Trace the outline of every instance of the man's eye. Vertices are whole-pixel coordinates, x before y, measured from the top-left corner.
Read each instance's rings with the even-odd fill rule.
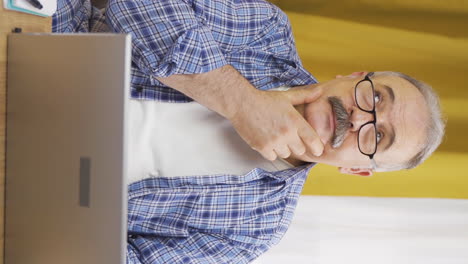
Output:
[[[377,143],[379,143],[383,137],[383,133],[381,132],[377,132],[377,136],[376,134],[377,138]]]
[[[377,103],[381,101],[381,94],[378,92],[376,92],[374,98],[375,102]]]

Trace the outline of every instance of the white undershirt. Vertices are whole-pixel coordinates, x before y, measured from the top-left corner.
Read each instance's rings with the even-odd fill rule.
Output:
[[[236,132],[229,121],[221,116],[196,102],[186,103],[171,103],[143,100],[130,100],[129,109],[130,132],[129,161],[129,184],[146,178],[158,176],[166,177],[200,175],[225,174],[244,174],[255,168],[260,168],[270,171],[277,171],[292,167],[292,165],[281,159],[271,162],[263,158],[260,154],[249,147]]]

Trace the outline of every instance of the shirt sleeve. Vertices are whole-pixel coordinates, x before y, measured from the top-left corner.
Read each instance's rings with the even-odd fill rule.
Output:
[[[256,168],[244,175],[216,174],[212,175],[174,177],[155,177],[136,182],[129,186],[128,205],[128,219],[127,262],[133,264],[143,263],[148,264],[168,263],[215,264],[238,264],[249,263],[278,243],[286,231],[291,221],[296,204],[311,165],[271,172]]]
[[[110,0],[106,13],[107,23],[113,32],[132,34],[132,61],[143,73],[156,77],[166,77],[173,74],[191,74],[208,72],[227,64],[222,51],[215,40],[209,27],[204,24],[202,14],[203,10],[194,10],[191,5],[181,0],[170,0],[166,1],[156,0]]]
[[[178,241],[173,238],[166,238],[154,236],[134,236],[128,239],[127,250],[127,264],[168,264],[166,263],[179,264],[187,263],[196,264],[246,264],[251,262],[266,250],[254,247],[248,248],[236,246],[233,242],[209,233],[194,233],[188,238],[181,239]]]

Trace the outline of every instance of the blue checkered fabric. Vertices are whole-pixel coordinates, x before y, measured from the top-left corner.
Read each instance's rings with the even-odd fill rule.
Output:
[[[105,17],[100,10],[92,6],[89,0],[57,0],[57,11],[52,18],[52,32],[61,33],[77,33],[100,32],[111,32],[105,21]]]
[[[129,185],[127,263],[135,264],[157,264],[178,263],[205,264],[249,263],[274,245],[278,243],[288,228],[293,216],[293,212],[308,172],[312,165],[275,172],[269,172],[256,168],[245,175],[219,175],[167,178],[151,178]]]
[[[258,89],[265,90],[282,86],[297,86],[318,82],[303,66],[298,56],[289,20],[284,12],[272,4],[262,0],[110,0],[104,16],[90,6],[89,0],[63,0],[58,3],[60,10],[53,18],[53,32],[81,32],[92,31],[97,28],[103,28],[102,24],[112,32],[132,34],[132,86],[131,94],[133,98],[146,99],[173,102],[187,102],[192,100],[181,93],[162,84],[155,77],[166,77],[173,74],[187,74],[204,73],[228,64],[234,67]]]

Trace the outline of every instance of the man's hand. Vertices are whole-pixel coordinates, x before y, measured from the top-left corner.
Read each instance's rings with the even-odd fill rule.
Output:
[[[230,120],[238,133],[251,147],[261,153],[266,159],[275,160],[277,156],[287,158],[293,153],[297,155],[308,154],[319,156],[323,151],[323,144],[314,130],[299,113],[294,107],[294,105],[309,103],[317,99],[321,93],[321,89],[293,88],[287,91],[261,91],[252,86],[239,72],[230,65],[227,65],[206,73],[198,74],[173,75],[163,78],[158,76],[158,80],[168,86],[180,91],[200,103]]]
[[[294,105],[310,103],[318,99],[323,91],[319,88],[312,89],[302,88],[294,88],[287,91],[258,91],[247,98],[238,108],[235,114],[229,118],[239,135],[254,149],[264,156],[267,160],[275,160],[278,156],[282,158],[288,158],[293,152],[296,156],[300,156],[305,153],[312,154],[319,157],[323,151],[323,144],[313,128],[305,120],[294,107]]]

